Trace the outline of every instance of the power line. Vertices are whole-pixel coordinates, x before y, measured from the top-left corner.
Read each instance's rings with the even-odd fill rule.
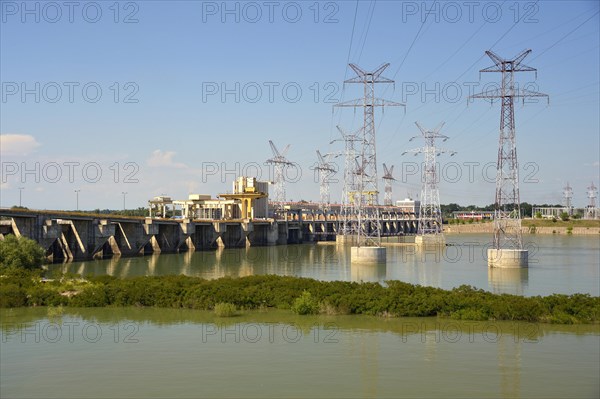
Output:
[[[362,45],[357,59],[357,63],[359,63],[362,56],[362,55],[367,38],[371,23],[374,13],[377,0],[373,0],[371,4],[372,4],[372,9],[370,5],[369,11],[370,13],[366,21],[368,21],[366,25],[366,28],[363,28],[364,37],[362,40]]]
[[[404,57],[393,76],[392,75],[392,80],[394,80],[396,76],[402,67],[419,36],[427,20],[430,13],[437,2],[437,0],[435,0],[433,4],[432,5],[431,9],[428,10],[426,15],[420,26],[418,31],[410,45]]]
[[[600,13],[600,11],[597,11],[597,12],[584,21],[566,34],[562,36],[562,37],[549,47],[544,50],[531,60],[532,61],[533,61],[541,56],[558,44],[564,39],[577,30],[593,18]]]

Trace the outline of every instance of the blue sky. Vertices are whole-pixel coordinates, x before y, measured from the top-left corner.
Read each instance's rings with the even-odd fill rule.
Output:
[[[575,206],[586,205],[586,186],[599,184],[599,2],[593,1],[402,2],[398,1],[288,2],[239,2],[157,1],[119,2],[75,2],[71,9],[62,2],[15,2],[2,0],[0,38],[2,169],[0,206],[11,206],[19,202],[19,187],[23,187],[23,205],[33,208],[75,209],[75,190],[79,190],[80,209],[122,208],[122,192],[127,192],[127,207],[145,206],[147,199],[162,193],[185,199],[189,193],[219,194],[230,190],[235,171],[254,171],[259,164],[262,180],[272,177],[263,162],[272,156],[267,140],[273,140],[280,149],[291,143],[287,157],[300,166],[301,176],[291,171],[287,199],[318,200],[319,188],[313,173],[317,148],[323,153],[340,151],[343,147],[329,142],[338,137],[336,124],[352,131],[362,124],[361,110],[333,109],[333,102],[361,97],[361,86],[341,84],[353,75],[346,62],[350,61],[370,71],[387,62],[391,64],[384,75],[397,81],[394,86],[378,85],[377,96],[406,104],[406,109],[392,108],[376,114],[378,164],[395,165],[394,198],[400,199],[420,191],[419,171],[421,158],[401,153],[424,143],[409,139],[419,133],[415,121],[430,129],[445,121],[442,133],[451,138],[442,145],[458,154],[441,158],[440,202],[485,205],[494,199],[493,177],[497,151],[500,107],[480,100],[467,106],[467,96],[500,79],[499,73],[480,76],[478,71],[493,64],[483,53],[489,49],[508,59],[525,49],[534,50],[523,62],[538,69],[538,73],[517,73],[518,84],[550,95],[550,101],[515,106],[522,201],[560,203],[562,190],[568,181],[573,188]],[[341,185],[332,184],[332,201],[340,201]]]

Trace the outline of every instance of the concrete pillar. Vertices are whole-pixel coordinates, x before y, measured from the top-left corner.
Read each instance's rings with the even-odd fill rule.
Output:
[[[488,249],[487,255],[488,257],[488,267],[509,268],[524,268],[528,267],[528,250],[510,249]]]
[[[223,247],[226,245],[223,241],[222,237],[226,232],[227,228],[225,223],[215,222],[213,223],[215,234],[216,232],[216,236],[215,240],[218,247]]]
[[[445,245],[445,238],[443,234],[431,234],[427,235],[419,235],[415,236],[415,244],[420,245]]]
[[[278,223],[275,221],[268,226],[267,231],[267,245],[275,245],[277,244],[278,234]]]
[[[242,239],[245,244],[245,246],[250,246],[251,244],[251,240],[250,236],[254,231],[254,224],[251,222],[244,222],[241,224],[242,234]]]

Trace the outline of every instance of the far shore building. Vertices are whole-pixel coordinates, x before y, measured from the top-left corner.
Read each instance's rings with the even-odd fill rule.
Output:
[[[420,200],[414,200],[411,198],[406,198],[403,200],[396,200],[396,206],[402,213],[414,215],[416,217],[418,217],[420,210]]]
[[[464,220],[468,220],[472,219],[481,221],[482,220],[490,220],[494,219],[494,211],[454,211],[453,214],[454,219]]]

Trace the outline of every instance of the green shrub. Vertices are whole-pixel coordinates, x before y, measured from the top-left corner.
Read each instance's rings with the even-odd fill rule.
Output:
[[[45,250],[33,240],[23,237],[18,238],[13,235],[7,235],[4,239],[0,241],[0,269],[4,270],[9,268],[20,269],[39,269],[45,260]]]
[[[215,315],[219,317],[231,317],[236,316],[238,315],[236,306],[234,305],[235,304],[222,302],[215,305],[214,310]]]
[[[34,286],[30,287],[27,291],[27,301],[28,305],[33,306],[55,306],[60,305],[68,301],[66,297],[61,296],[59,292],[55,289],[50,288],[44,284],[40,287],[38,286]]]
[[[79,293],[71,298],[69,305],[76,307],[101,307],[109,305],[110,303],[108,299],[106,287],[100,286],[91,286],[84,289]]]
[[[563,295],[553,295],[545,297],[526,297],[505,294],[499,295],[465,285],[451,290],[415,285],[399,281],[387,281],[385,287],[378,283],[361,283],[342,281],[323,282],[312,279],[287,276],[266,275],[208,280],[195,277],[176,276],[137,277],[121,279],[103,276],[90,278],[86,280],[56,276],[54,282],[41,282],[39,270],[11,269],[0,277],[0,307],[42,306],[57,307],[140,306],[201,309],[214,311],[217,316],[223,317],[234,314],[237,309],[264,309],[268,308],[289,309],[298,314],[358,314],[399,317],[447,317],[464,320],[518,320],[534,322],[565,323],[597,323],[600,319],[600,298],[585,294]]]
[[[296,298],[291,306],[291,310],[299,315],[316,314],[319,312],[319,303],[313,298],[311,293],[307,291],[303,291],[300,297]]]
[[[27,294],[24,288],[16,284],[2,282],[0,285],[0,307],[3,308],[21,307],[27,305]]]

